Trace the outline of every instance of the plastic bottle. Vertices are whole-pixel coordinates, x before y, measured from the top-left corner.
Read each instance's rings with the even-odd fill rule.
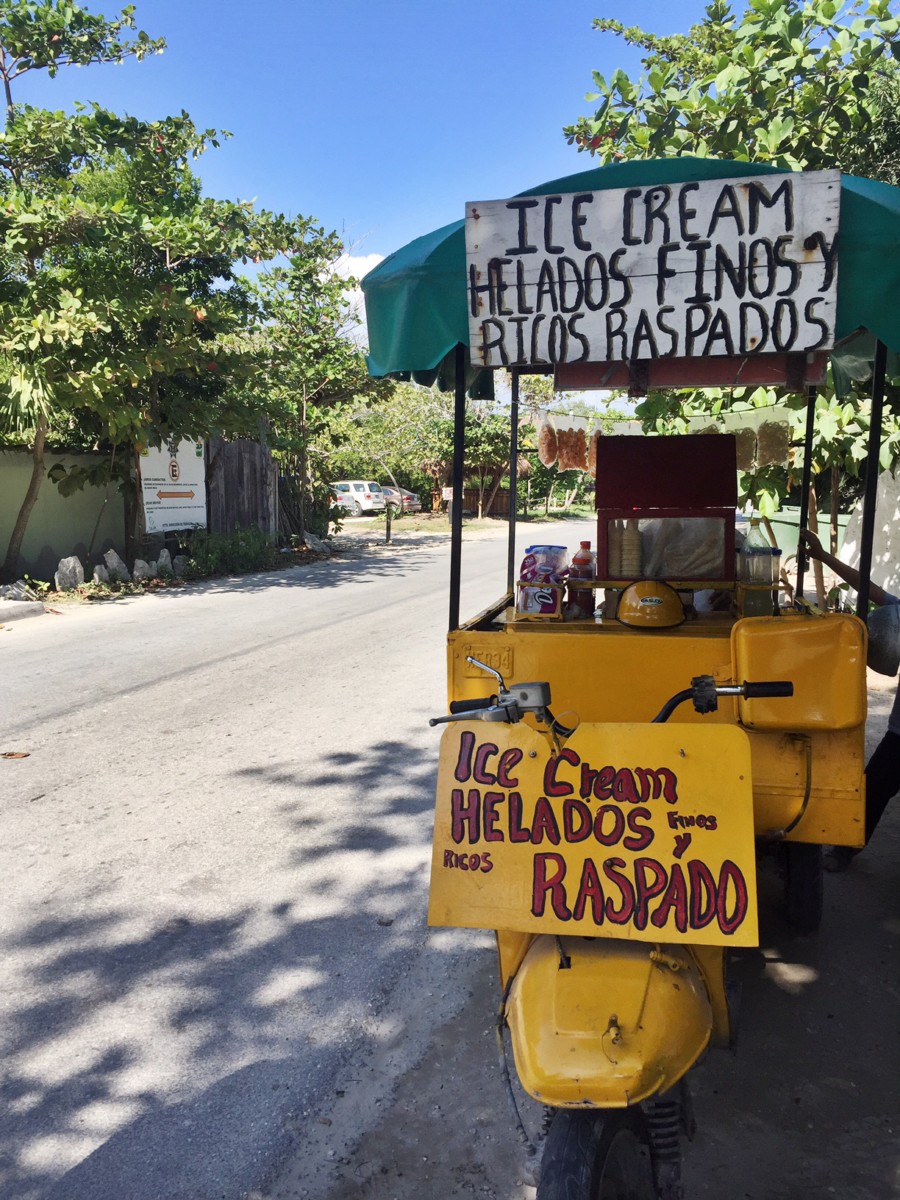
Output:
[[[764,535],[757,518],[753,518],[739,556],[739,579],[742,594],[741,611],[744,616],[772,615],[775,610],[774,590],[776,583],[775,569],[780,560],[780,550],[774,550]]]
[[[772,561],[771,548],[763,533],[758,518],[751,518],[749,529],[740,552],[740,575],[742,582],[754,584],[772,585]]]
[[[596,556],[591,550],[591,541],[581,541],[579,549],[574,555],[569,570],[569,579],[581,581],[596,579]],[[569,587],[568,598],[571,605],[578,610],[578,616],[592,616],[595,609],[594,590],[586,588],[577,588]]]

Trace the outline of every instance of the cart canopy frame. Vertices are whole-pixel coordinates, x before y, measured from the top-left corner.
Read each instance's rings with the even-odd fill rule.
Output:
[[[492,373],[472,363],[469,354],[465,221],[461,220],[413,240],[380,263],[363,280],[370,348],[367,365],[372,376],[394,376],[455,390],[455,422],[451,534],[450,629],[458,628],[466,394],[492,395]],[[858,613],[865,620],[868,604],[885,376],[900,371],[900,189],[876,181],[843,175],[841,179],[838,282],[834,348],[828,353],[839,390],[864,376],[871,361],[872,405],[862,532]],[[772,165],[706,158],[681,157],[610,164],[537,185],[517,195],[530,196],[654,186],[755,175],[792,174]],[[809,407],[800,526],[805,529],[808,512],[813,416],[817,391],[814,365],[790,355],[766,365],[774,381],[807,393]],[[512,589],[514,564],[518,403],[520,368],[512,369],[508,586]],[[708,359],[678,360],[680,386],[708,384],[701,367]],[[634,391],[654,385],[648,371],[635,362],[626,365]],[[715,360],[728,378],[729,362],[737,384],[754,356],[733,360]],[[805,562],[801,551],[798,566],[798,595],[802,595]],[[684,363],[700,364],[695,381]]]

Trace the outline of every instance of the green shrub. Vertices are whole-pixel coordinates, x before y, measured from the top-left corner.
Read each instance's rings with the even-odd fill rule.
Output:
[[[267,537],[256,527],[235,529],[231,535],[211,534],[204,531],[197,531],[189,536],[185,550],[187,557],[184,572],[185,579],[195,579],[224,574],[238,574],[271,568],[278,564],[277,552]]]

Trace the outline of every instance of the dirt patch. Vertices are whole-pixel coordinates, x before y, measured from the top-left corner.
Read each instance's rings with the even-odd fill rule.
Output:
[[[395,1050],[388,1044],[378,1049],[369,1061],[355,1066],[351,1077],[337,1086],[338,1099],[330,1113],[313,1115],[303,1133],[304,1144],[260,1196],[267,1200],[444,1200],[478,1197],[488,1200],[521,1200],[534,1194],[525,1184],[526,1156],[516,1139],[509,1103],[498,1064],[495,1029],[497,999],[496,955],[483,936],[455,972],[465,974],[464,1004],[451,1018],[429,1025],[426,1009],[419,1018],[426,1041],[415,1050],[423,1057],[409,1069],[391,1081],[390,1070]],[[535,1136],[543,1110],[519,1095]],[[365,1127],[352,1128],[354,1120],[367,1119]]]

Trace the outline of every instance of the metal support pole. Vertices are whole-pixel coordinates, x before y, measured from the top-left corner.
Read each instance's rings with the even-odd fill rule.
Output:
[[[463,502],[463,476],[465,445],[466,385],[466,347],[459,343],[455,350],[455,386],[452,485],[449,627],[450,632],[459,628]]]
[[[518,430],[519,408],[519,371],[513,370],[511,374],[510,452],[509,487],[508,545],[507,591],[512,594],[514,590],[516,574],[515,567],[515,553],[517,502]]]
[[[870,580],[878,482],[886,367],[887,347],[879,339],[876,343],[873,372],[871,413],[866,465],[866,480],[863,509],[857,614],[863,621],[867,620],[870,586]]]
[[[817,391],[816,387],[810,386],[807,390],[807,407],[804,446],[804,457],[801,490],[801,498],[799,520],[799,529],[804,531],[807,527],[809,508],[809,499],[812,475],[812,451]],[[807,565],[807,557],[802,541],[798,539],[797,562],[797,577],[795,598],[803,598],[805,572]]]

